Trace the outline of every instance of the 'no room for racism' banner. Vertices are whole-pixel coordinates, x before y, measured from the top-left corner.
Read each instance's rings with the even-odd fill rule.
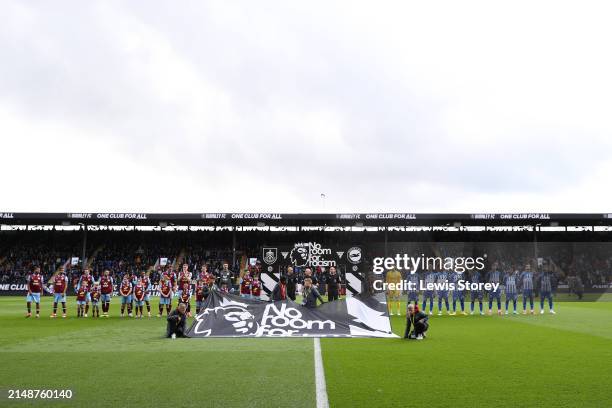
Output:
[[[314,309],[304,307],[290,300],[271,302],[243,298],[213,291],[206,301],[203,312],[198,315],[186,334],[190,337],[398,337],[392,332],[386,305],[374,297],[353,296],[346,299],[326,303]]]

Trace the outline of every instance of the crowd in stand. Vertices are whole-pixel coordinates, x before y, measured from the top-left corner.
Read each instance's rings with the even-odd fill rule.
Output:
[[[402,253],[421,253],[445,256],[462,256],[487,254],[490,262],[496,262],[504,269],[520,264],[527,258],[538,258],[559,277],[559,283],[567,283],[574,279],[579,279],[585,287],[609,284],[612,280],[612,242],[555,242],[511,242],[496,235],[497,242],[480,242],[467,234],[464,242],[445,242],[442,236],[431,234],[416,235],[404,233],[407,241],[382,244],[379,233],[322,232],[266,232],[258,231],[237,233],[235,238],[230,231],[167,231],[88,231],[84,254],[93,276],[98,277],[104,269],[109,269],[117,279],[127,273],[136,274],[143,270],[149,273],[152,282],[158,283],[160,259],[166,258],[168,263],[177,265],[184,263],[194,270],[205,263],[213,273],[220,270],[223,261],[230,261],[230,269],[237,271],[241,269],[239,263],[245,258],[261,258],[261,247],[285,244],[297,239],[317,241],[331,247],[345,247],[358,243],[364,247],[364,257],[366,264],[374,255]],[[83,261],[83,231],[0,231],[0,283],[24,283],[26,276],[34,266],[39,266],[44,277],[48,279],[60,266],[64,266],[69,277],[80,277]],[[440,242],[408,240],[416,237],[435,238]],[[303,279],[304,268],[295,268],[295,274],[299,279]],[[314,268],[313,274],[320,279],[324,271],[320,268]],[[389,235],[395,239],[401,236],[398,232]],[[73,258],[79,258],[79,262],[72,263]]]

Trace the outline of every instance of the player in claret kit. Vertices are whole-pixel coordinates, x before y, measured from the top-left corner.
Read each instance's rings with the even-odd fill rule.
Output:
[[[208,271],[208,269],[207,269],[205,275],[204,273],[203,279],[205,283],[209,288],[211,290],[215,288],[215,284],[216,278],[214,274]]]
[[[261,282],[259,278],[259,275],[255,274],[253,277],[253,280],[251,286],[251,295],[253,299],[257,299],[258,300],[260,299],[261,291]]]
[[[240,280],[240,296],[246,298],[251,298],[251,292],[252,278],[249,270],[247,269],[244,274]]]
[[[83,271],[83,275],[79,279],[77,287],[77,292],[80,287],[84,285],[86,289],[85,310],[84,317],[87,317],[89,310],[89,304],[91,300],[90,291],[93,286],[93,277],[91,276],[89,268],[85,267]]]
[[[490,289],[488,293],[488,314],[492,315],[493,300],[496,300],[497,306],[497,314],[500,315],[502,314],[501,299],[501,290],[500,286],[497,286],[497,289]],[[497,263],[495,263],[492,268],[488,275],[488,282],[492,284],[501,284],[502,280],[502,274],[499,270]]]
[[[84,316],[85,306],[87,303],[87,297],[89,294],[89,292],[86,281],[82,284],[77,286],[76,294],[77,306],[77,317],[79,318]]]
[[[180,297],[179,296],[180,303],[184,303],[186,306],[186,312],[188,317],[191,317],[190,308],[191,293],[191,289],[190,288],[182,291]]]
[[[110,272],[107,268],[103,273],[103,274],[99,281],[100,287],[102,307],[102,317],[108,318],[108,314],[110,305],[111,298],[113,293],[113,286],[114,284],[113,279],[110,275]]]
[[[160,293],[159,306],[159,310],[158,317],[161,317],[163,314],[163,310],[164,306],[166,307],[167,315],[169,315],[171,311],[171,301],[173,294],[173,286],[171,281],[168,275],[162,275],[160,283],[160,287],[159,289]]]
[[[201,267],[200,272],[198,276],[198,279],[202,280],[206,280],[205,279],[208,273],[208,268],[207,264],[202,264]]]
[[[43,277],[40,272],[40,267],[36,266],[33,270],[31,274],[28,275],[26,279],[27,283],[27,294],[26,298],[27,308],[27,312],[26,317],[31,317],[31,304],[32,302],[36,303],[36,318],[40,318],[40,297],[43,296]]]
[[[183,263],[182,270],[179,274],[178,279],[178,295],[180,299],[183,291],[190,292],[191,288],[191,274],[188,269],[188,263]]]
[[[162,278],[167,276],[167,278],[170,283],[172,287],[173,292],[177,291],[176,278],[174,271],[173,273],[172,267],[171,265],[167,265],[164,270],[161,274]]]
[[[100,317],[99,302],[100,304],[101,292],[100,287],[98,282],[95,282],[90,292],[91,301],[92,307],[92,317]]]
[[[132,318],[132,300],[133,284],[130,278],[130,274],[125,274],[121,282],[119,289],[119,293],[121,296],[121,317],[125,317],[125,309],[127,305],[128,311],[128,316]]]
[[[150,296],[152,285],[149,277],[144,270],[140,272],[140,279],[139,279],[142,284],[144,288],[145,292],[144,302],[145,302],[148,314],[148,317],[152,317],[151,316]]]
[[[145,300],[146,290],[142,281],[139,279],[134,287],[133,294],[135,305],[135,318],[143,318],[143,311]]]
[[[203,279],[198,279],[196,283],[195,291],[196,301],[196,314],[199,314],[203,307],[204,303],[210,292],[210,289]]]
[[[50,317],[55,318],[57,314],[58,303],[62,303],[62,317],[66,319],[67,313],[66,298],[66,294],[68,283],[68,278],[64,271],[64,267],[61,265],[58,271],[51,279],[53,286],[54,299],[53,306],[53,312]]]

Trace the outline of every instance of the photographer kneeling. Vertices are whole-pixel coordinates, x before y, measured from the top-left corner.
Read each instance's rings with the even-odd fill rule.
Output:
[[[414,339],[421,340],[424,338],[429,327],[428,322],[428,315],[418,310],[414,304],[409,304],[407,307],[407,323],[404,338],[409,339]],[[411,326],[414,329],[411,332]]]
[[[175,310],[170,313],[167,318],[167,330],[166,337],[171,338],[181,337],[185,337],[186,325],[187,318],[186,313],[187,306],[183,303],[180,303]]]

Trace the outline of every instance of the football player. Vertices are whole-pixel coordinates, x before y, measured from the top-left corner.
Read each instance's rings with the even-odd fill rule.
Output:
[[[108,315],[110,304],[111,299],[113,292],[114,284],[113,279],[110,275],[110,272],[107,268],[103,273],[103,274],[99,281],[101,294],[102,310],[102,316],[108,318],[109,314]]]
[[[261,281],[259,280],[259,276],[260,275],[256,274],[253,277],[253,281],[251,287],[251,294],[253,299],[257,299],[258,300],[260,299],[261,291]]]
[[[91,301],[90,291],[93,286],[93,277],[90,273],[89,267],[85,267],[77,285],[77,292],[81,286],[84,285],[86,290],[85,309],[84,317],[87,317],[89,309],[89,305]]]
[[[133,284],[128,273],[126,273],[123,278],[120,284],[119,291],[120,296],[121,294],[121,317],[125,317],[125,309],[127,306],[128,312],[128,316],[132,318],[132,300]]]
[[[433,315],[434,291],[433,289],[427,289],[428,285],[434,285],[436,278],[436,274],[432,271],[424,271],[426,289],[423,292],[423,299],[422,310],[425,314],[426,310],[427,300],[429,300],[430,304],[429,311],[429,315]]]
[[[203,279],[207,286],[212,290],[215,286],[215,284],[216,278],[214,274],[206,269],[206,271],[203,277]]]
[[[419,298],[419,294],[418,290],[419,286],[419,281],[418,274],[416,273],[410,273],[408,277],[408,284],[409,282],[407,293],[408,291],[408,303],[413,302],[418,305]]]
[[[145,302],[148,314],[148,317],[151,317],[151,313],[150,296],[152,286],[151,283],[150,279],[147,273],[143,270],[140,273],[140,281],[145,291],[145,293],[144,302]]]
[[[529,299],[530,305],[530,313],[535,315],[534,308],[534,297],[533,293],[534,285],[533,273],[532,273],[530,264],[527,263],[525,266],[525,270],[520,274],[519,281],[522,290],[523,302],[523,314],[527,314],[526,306],[527,304],[527,299]]]
[[[133,294],[135,305],[135,318],[139,318],[139,319],[143,317],[143,311],[145,300],[146,290],[144,285],[142,281],[139,279],[134,287]]]
[[[458,287],[458,283],[462,278],[463,274],[453,270],[449,277],[449,281],[453,284],[452,297],[452,311],[451,315],[456,315],[456,305],[457,301],[459,301],[462,315],[468,314],[465,311],[465,290]]]
[[[186,309],[187,317],[191,317],[190,307],[191,293],[191,289],[187,289],[182,291],[180,297],[179,296],[180,303],[184,303],[186,305]]]
[[[198,279],[203,280],[205,280],[208,274],[208,267],[205,263],[201,265],[201,269],[199,275],[198,274]]]
[[[511,270],[506,273],[504,281],[505,281],[505,293],[506,297],[505,304],[505,314],[508,315],[508,310],[509,302],[512,301],[513,303],[513,314],[517,314],[517,306],[518,288],[517,290],[519,277],[517,271],[512,272]]]
[[[168,264],[162,273],[162,276],[166,276],[169,280],[172,286],[172,291],[175,292],[177,291],[176,276],[173,270],[172,269],[172,265]]]
[[[252,278],[249,270],[247,268],[244,274],[240,280],[240,296],[246,298],[251,298],[251,290]]]
[[[199,314],[201,311],[205,301],[209,294],[210,289],[203,279],[198,279],[196,283],[195,289],[196,303],[196,314]]]
[[[438,298],[438,315],[442,315],[442,301],[444,301],[446,308],[448,314],[450,314],[450,310],[448,296],[448,273],[443,269],[436,274],[436,282],[439,284],[437,292]]]
[[[480,315],[484,315],[483,308],[483,291],[480,289],[475,289],[471,291],[470,300],[471,300],[470,305],[470,314],[473,315],[474,313],[474,304],[477,299],[479,304],[479,309]],[[472,272],[470,277],[471,283],[477,283],[475,284],[481,283],[482,279],[479,271],[476,270]]]
[[[27,308],[27,312],[26,316],[27,318],[31,317],[31,304],[32,302],[36,303],[36,318],[40,318],[40,297],[43,296],[43,277],[40,272],[40,267],[35,266],[32,273],[28,275],[26,279],[27,283],[27,294],[26,298]]]
[[[394,315],[393,310],[394,305],[398,316],[401,315],[400,311],[400,307],[401,291],[398,287],[401,283],[402,277],[400,272],[395,267],[386,273],[385,280],[387,284],[387,300],[389,312],[390,316]]]
[[[98,282],[95,282],[90,292],[91,301],[92,307],[92,317],[100,317],[99,305],[100,297],[101,299],[101,294],[100,287]]]
[[[58,303],[61,303],[62,307],[62,317],[66,318],[67,314],[66,299],[66,293],[68,285],[68,278],[64,271],[64,267],[61,265],[58,271],[51,279],[53,284],[54,301],[53,304],[53,312],[50,317],[55,318],[57,314]]]
[[[544,315],[544,300],[548,298],[549,310],[551,314],[555,314],[553,307],[553,301],[552,294],[554,286],[555,277],[553,273],[549,271],[545,271],[539,276],[540,300],[540,304],[541,308],[540,313]]]
[[[163,314],[163,308],[165,304],[165,308],[166,306],[167,315],[169,315],[171,311],[171,301],[173,294],[173,286],[169,276],[164,274],[161,279],[160,286],[159,312],[158,317],[161,317]]]
[[[190,292],[191,286],[191,274],[188,268],[189,268],[187,263],[182,264],[182,270],[179,274],[178,279],[178,291],[177,293],[180,298],[184,290]]]
[[[499,270],[497,263],[495,263],[492,268],[488,275],[488,282],[494,284],[498,284],[497,289],[490,289],[488,293],[488,314],[492,315],[493,300],[496,300],[497,306],[497,314],[500,315],[502,314],[501,299],[501,290],[500,286],[502,279],[502,274]]]
[[[233,273],[229,270],[229,266],[228,262],[223,262],[223,267],[219,274],[219,282],[218,286],[220,287],[221,292],[228,293],[232,290],[233,280]]]
[[[84,316],[85,306],[87,303],[87,296],[89,295],[89,291],[86,282],[83,283],[77,286],[76,296],[77,304],[77,317],[79,318]]]

